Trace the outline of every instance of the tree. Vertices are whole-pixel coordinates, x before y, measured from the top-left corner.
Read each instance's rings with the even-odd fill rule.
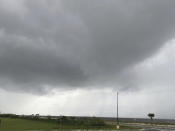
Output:
[[[148,117],[150,117],[151,121],[151,124],[154,116],[155,118],[155,114],[154,113],[150,113],[149,112]]]
[[[148,118],[149,116],[152,121],[154,116],[155,118],[155,114],[154,113],[150,113],[149,112],[148,116]]]

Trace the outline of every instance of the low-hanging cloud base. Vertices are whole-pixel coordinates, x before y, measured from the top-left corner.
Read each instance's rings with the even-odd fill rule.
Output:
[[[0,18],[1,16],[0,28],[0,87],[7,90],[38,92],[39,93],[46,92],[51,89],[58,88],[65,88],[69,89],[80,88],[91,86],[104,88],[106,86],[116,86],[123,90],[133,88],[125,85],[132,85],[130,84],[123,84],[123,74],[131,74],[126,71],[131,71],[133,67],[156,53],[164,44],[167,41],[174,37],[175,25],[175,14],[174,1],[154,0],[156,1],[139,1],[115,0],[105,1],[107,0],[83,1],[79,0],[73,1],[51,1],[41,0],[37,1],[17,0],[13,2],[2,0],[0,2]],[[132,76],[126,76],[126,83],[132,80]]]

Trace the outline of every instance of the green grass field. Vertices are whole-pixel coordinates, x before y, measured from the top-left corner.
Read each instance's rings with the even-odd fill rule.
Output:
[[[6,118],[2,117],[4,118],[0,118],[1,120],[0,131],[52,131],[56,129],[59,130],[60,128],[59,129],[59,124],[55,122],[51,122],[38,120],[29,120],[17,118],[12,118],[4,117]],[[101,129],[108,130],[115,129],[115,125],[107,125],[104,127],[90,127],[86,128],[80,125],[75,126],[71,125],[67,126],[68,125],[64,126],[61,126],[62,130],[67,129],[67,130],[80,129],[98,129],[96,130]],[[121,129],[137,129],[132,127],[126,126],[121,126]]]
[[[19,131],[34,130],[44,130],[49,131],[49,130],[51,131],[53,129],[58,129],[58,125],[57,123],[45,122],[33,120],[18,119],[12,118],[0,118],[2,121],[0,127],[0,131]]]

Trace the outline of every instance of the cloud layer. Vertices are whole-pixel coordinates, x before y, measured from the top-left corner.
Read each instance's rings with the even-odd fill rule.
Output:
[[[40,92],[48,91],[48,89],[65,87],[70,88],[92,86],[104,87],[106,85],[115,86],[117,85],[127,89],[131,87],[126,87],[121,79],[124,72],[128,83],[132,78],[132,76],[128,76],[128,70],[132,69],[134,66],[148,58],[157,52],[166,42],[174,37],[175,27],[175,1],[171,1],[157,0],[153,1],[137,0],[132,1],[122,0],[105,0],[83,1],[79,0],[65,1],[59,1],[55,0],[51,1],[41,0],[36,1],[32,0],[16,0],[13,4],[8,0],[0,0],[0,7],[0,82],[1,88],[12,90],[18,90]]]

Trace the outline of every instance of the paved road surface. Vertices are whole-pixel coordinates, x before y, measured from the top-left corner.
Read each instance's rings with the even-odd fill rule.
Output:
[[[134,123],[132,123],[128,124],[130,123],[126,124],[127,125],[136,127],[143,128],[139,131],[175,131],[175,125],[152,125],[148,124]]]
[[[141,129],[141,131],[175,131],[173,128],[173,130],[171,129],[166,129],[154,128],[144,128],[146,129]]]
[[[147,129],[144,131],[175,131],[175,129],[169,128],[155,128],[151,129]]]

